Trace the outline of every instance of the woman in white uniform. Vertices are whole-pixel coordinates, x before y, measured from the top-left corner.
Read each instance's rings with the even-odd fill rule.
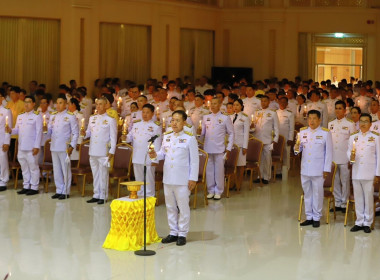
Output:
[[[361,111],[360,107],[352,107],[351,110],[351,116],[350,116],[352,121],[355,123],[355,129],[358,130],[359,130],[359,120],[361,115]]]
[[[68,111],[72,112],[75,116],[77,120],[79,130],[81,129],[82,125],[82,119],[84,119],[83,113],[80,112],[80,104],[78,100],[74,98],[72,98],[68,100]],[[82,142],[83,141],[83,137],[79,137],[77,142],[77,146],[73,151],[70,158],[72,162],[72,166],[75,166],[77,160],[78,161],[79,159],[79,149],[78,151],[79,146]],[[84,127],[85,132],[86,131],[86,127]]]
[[[250,125],[250,120],[248,116],[243,112],[244,108],[243,101],[239,99],[234,101],[233,105],[234,113],[231,117],[233,123],[234,129],[234,144],[238,146],[240,150],[238,159],[237,164],[236,184],[237,190],[240,190],[243,177],[244,169],[246,165],[246,156],[248,145]]]

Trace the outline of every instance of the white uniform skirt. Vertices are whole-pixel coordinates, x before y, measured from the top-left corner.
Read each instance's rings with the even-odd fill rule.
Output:
[[[239,154],[237,164],[237,166],[246,166],[246,155],[243,155],[242,150],[243,152],[243,148],[241,147],[239,147]]]

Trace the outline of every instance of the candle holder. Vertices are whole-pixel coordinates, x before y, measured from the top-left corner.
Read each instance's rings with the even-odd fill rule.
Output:
[[[126,142],[127,138],[127,127],[128,129],[126,121],[124,121],[122,133],[121,140],[122,143],[126,143],[127,141]]]
[[[356,150],[353,149],[351,152],[350,161],[351,164],[355,163],[356,154]]]
[[[297,133],[297,137],[296,144],[295,143],[294,151],[298,154],[300,151],[300,135],[301,134]]]

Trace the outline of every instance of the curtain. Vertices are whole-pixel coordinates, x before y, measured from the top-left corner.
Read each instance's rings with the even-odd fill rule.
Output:
[[[150,76],[151,52],[151,32],[150,27],[146,26],[106,23],[100,23],[100,78],[113,77],[117,77],[123,80],[129,79],[138,83],[144,83]]]
[[[13,85],[17,85],[28,90],[28,85],[31,80],[35,80],[39,83],[45,83],[47,86],[47,90],[52,92],[57,91],[60,77],[60,22],[56,20],[34,19],[14,18],[0,17],[0,81],[6,81]]]
[[[299,76],[304,80],[312,78],[312,53],[311,38],[311,34],[307,33],[299,33],[298,52],[300,53],[298,54]]]
[[[181,29],[180,34],[180,64],[180,71],[181,77],[188,76],[192,77],[194,79],[198,78],[204,75],[210,77],[211,73],[211,69],[214,63],[214,31],[199,30],[187,29]]]

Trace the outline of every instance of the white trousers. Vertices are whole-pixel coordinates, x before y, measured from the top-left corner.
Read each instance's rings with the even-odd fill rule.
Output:
[[[189,200],[190,192],[188,186],[178,185],[172,185],[164,184],[164,189],[165,201],[167,210],[168,222],[170,230],[170,235],[186,237],[189,230],[190,224],[190,213]]]
[[[224,189],[224,153],[219,153],[221,154],[209,154],[209,156],[206,171],[206,177],[207,183],[208,193],[220,195],[223,193]]]
[[[261,157],[260,167],[260,171],[262,178],[262,179],[267,180],[269,181],[271,178],[271,172],[272,156],[272,152],[270,149],[271,144],[264,144],[263,147],[263,149]]]
[[[146,196],[149,197],[154,197],[155,195],[155,167],[153,166],[147,166],[146,181],[147,187],[146,192]],[[142,164],[135,164],[134,162],[133,166],[134,170],[135,180],[143,182],[144,180],[144,165]],[[144,186],[142,186],[139,192],[138,190],[138,196],[143,196],[144,194]]]
[[[93,181],[94,193],[93,198],[106,200],[108,197],[109,173],[109,169],[108,165],[104,164],[108,161],[108,157],[96,156],[90,156],[90,163],[93,176]]]
[[[65,152],[52,152],[53,170],[54,179],[56,187],[56,193],[59,194],[70,194],[71,183],[72,179],[71,168],[71,161],[67,162],[66,161],[67,153]]]
[[[308,220],[319,221],[322,215],[324,192],[323,188],[324,180],[323,176],[306,176],[301,174],[301,180],[302,186],[304,193],[304,199],[306,219]]]
[[[8,157],[8,153],[3,151],[1,147],[0,148],[0,187],[6,186],[8,181],[9,181],[9,168]]]
[[[335,206],[345,208],[348,199],[350,194],[350,172],[348,166],[348,164],[338,164],[337,166],[334,184],[334,188]]]
[[[373,180],[353,180],[353,188],[355,201],[356,219],[355,224],[359,226],[369,226],[373,223],[374,213],[374,203],[373,192],[374,194]]]
[[[285,166],[289,171],[290,165],[290,146],[288,146],[286,142],[285,142],[283,154],[283,161],[282,166],[278,166],[277,171],[276,169],[276,174],[281,174],[282,172],[282,167]]]
[[[21,167],[23,178],[23,188],[25,189],[29,189],[38,190],[39,183],[40,171],[38,163],[38,154],[34,156],[32,151],[23,151],[19,150],[18,153],[17,157]]]

